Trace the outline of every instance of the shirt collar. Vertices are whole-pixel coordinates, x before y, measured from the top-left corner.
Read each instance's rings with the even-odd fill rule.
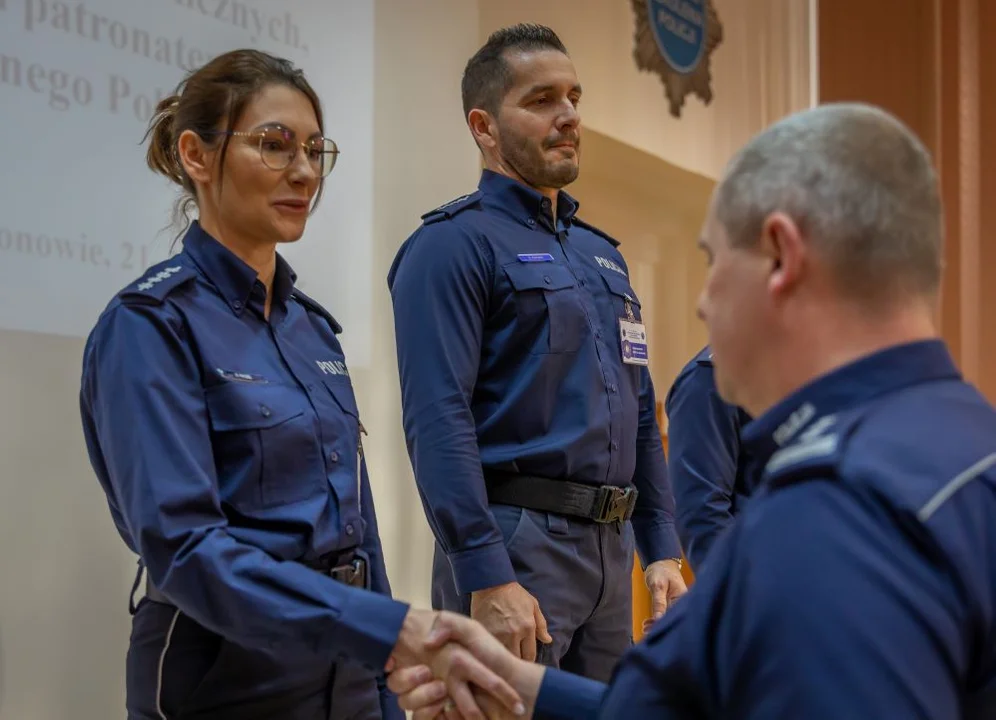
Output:
[[[184,251],[216,287],[234,312],[239,316],[249,303],[251,294],[258,280],[257,272],[203,229],[196,219],[191,225],[183,240]],[[276,265],[273,286],[273,299],[285,304],[293,289],[296,281],[296,275],[291,267],[278,253],[276,257]]]
[[[541,222],[549,229],[551,220],[550,200],[536,190],[518,181],[504,175],[485,169],[478,185],[483,195],[482,204],[492,208],[529,227],[534,227]],[[564,190],[558,192],[557,207],[557,219],[567,227],[579,209],[579,203]]]
[[[776,450],[789,442],[815,420],[847,409],[885,394],[925,382],[944,379],[957,379],[961,377],[943,341],[934,339],[894,346],[859,359],[818,378],[789,396],[747,425],[742,432],[743,447],[762,468]]]

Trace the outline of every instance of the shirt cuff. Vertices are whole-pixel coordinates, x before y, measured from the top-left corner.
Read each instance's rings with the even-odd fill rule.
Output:
[[[546,668],[533,713],[534,720],[596,720],[607,686],[599,682],[551,668]]]
[[[448,558],[452,570],[457,593],[465,595],[479,590],[515,582],[516,578],[506,547],[502,542],[498,542],[448,554]]]
[[[673,522],[649,520],[637,520],[635,517],[632,521],[634,532],[635,540],[644,569],[651,563],[667,559],[677,559],[682,557],[681,547]]]
[[[337,620],[334,639],[338,656],[359,662],[375,672],[382,672],[396,646],[403,622],[409,610],[409,606],[383,595],[355,588],[343,588],[349,591]]]

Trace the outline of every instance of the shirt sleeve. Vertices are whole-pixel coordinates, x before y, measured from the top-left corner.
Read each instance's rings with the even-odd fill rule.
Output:
[[[649,370],[644,366],[641,370],[641,388],[639,402],[639,419],[636,461],[633,483],[639,493],[632,520],[635,538],[640,557],[644,567],[656,561],[681,557],[681,550],[674,524],[675,503],[669,478],[667,462],[656,417],[656,398]]]
[[[604,684],[581,676],[572,674],[553,668],[546,668],[533,714],[534,720],[595,720],[600,717],[600,708],[606,688]]]
[[[450,561],[457,591],[462,594],[515,581],[515,575],[499,528],[489,509],[474,421],[470,404],[478,375],[484,327],[493,281],[493,256],[485,242],[470,236],[452,222],[440,222],[422,227],[408,242],[389,282],[393,303],[405,434],[418,488],[432,532]]]
[[[669,466],[676,505],[678,534],[692,568],[699,569],[717,537],[733,521],[732,506],[740,451],[739,424],[736,410],[721,399],[716,391],[711,367],[694,367],[676,382],[667,398],[666,411],[668,416]]]
[[[840,718],[915,718],[950,720],[961,717],[964,659],[971,656],[974,642],[964,616],[968,612],[945,564],[923,551],[930,543],[911,515],[908,523],[895,516],[896,509],[831,481],[809,480],[775,492],[724,536],[694,587],[631,654],[621,662],[606,707],[652,708],[660,717],[691,706],[704,715],[743,720],[836,720]]]
[[[310,654],[320,663],[348,657],[378,671],[384,667],[395,644],[408,607],[390,598],[343,585],[298,563],[279,560],[257,548],[236,540],[229,532],[220,501],[206,405],[198,366],[181,320],[159,305],[118,306],[105,313],[92,335],[85,354],[81,398],[84,429],[95,468],[104,477],[133,549],[140,555],[154,584],[181,610],[203,626],[239,644],[283,655]]]

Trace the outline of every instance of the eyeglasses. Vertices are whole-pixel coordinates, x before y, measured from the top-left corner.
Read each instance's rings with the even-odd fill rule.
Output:
[[[258,147],[263,164],[268,168],[279,171],[286,169],[296,158],[299,146],[304,148],[306,158],[317,174],[324,178],[330,174],[336,163],[339,152],[336,142],[328,138],[315,137],[303,142],[298,141],[294,132],[288,129],[276,127],[252,131],[215,131],[214,134],[219,134],[240,137],[258,141]]]

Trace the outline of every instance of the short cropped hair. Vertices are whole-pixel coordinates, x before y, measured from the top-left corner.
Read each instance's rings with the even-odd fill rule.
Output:
[[[766,217],[781,210],[797,222],[814,249],[829,265],[839,288],[850,297],[870,302],[891,301],[915,295],[936,296],[942,274],[943,212],[937,177],[928,152],[912,131],[891,115],[875,107],[857,103],[837,103],[820,106],[788,116],[751,140],[731,161],[716,193],[715,212],[734,246],[749,246],[758,240]]]
[[[553,30],[543,25],[523,23],[497,30],[489,36],[488,40],[470,59],[466,65],[461,84],[464,118],[474,109],[481,109],[496,116],[503,99],[514,83],[514,78],[505,56],[510,51],[524,52],[550,50],[568,54],[564,44]]]

